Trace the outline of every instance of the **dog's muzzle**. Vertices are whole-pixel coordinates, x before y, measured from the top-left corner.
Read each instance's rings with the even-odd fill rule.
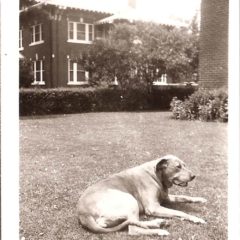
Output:
[[[173,184],[178,185],[176,186],[187,187],[188,186],[188,182],[181,182],[173,181]]]
[[[173,179],[172,183],[173,181],[173,185],[174,184],[178,186],[185,187],[189,186],[188,185],[188,182],[192,181],[195,177],[194,175],[190,177],[192,178],[189,179],[189,181],[182,182],[177,180],[178,179]]]

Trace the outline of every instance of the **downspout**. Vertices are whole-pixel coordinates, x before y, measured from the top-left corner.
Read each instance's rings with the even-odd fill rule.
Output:
[[[54,46],[53,44],[54,40],[53,36],[54,28],[54,18],[52,16],[54,15],[53,8],[51,9],[51,13],[50,24],[51,22],[50,31],[50,47],[51,45],[50,50],[50,71],[51,69],[50,77],[51,79],[50,80],[51,86],[49,87],[53,87],[54,85],[54,62],[53,64],[54,59],[52,54],[54,53]]]
[[[55,8],[52,8],[51,26],[51,34],[50,32],[51,40],[51,51],[50,55],[51,63],[51,82],[52,87],[58,87],[58,70],[57,61],[58,57],[57,46],[56,47],[57,41],[57,26],[58,26],[56,17],[56,13]]]
[[[56,27],[55,31],[56,29],[55,36],[56,36],[55,41],[55,53],[56,59],[55,57],[56,72],[55,71],[56,79],[56,84],[58,88],[59,86],[59,35],[58,37],[59,31],[59,27],[58,12],[56,15],[56,21],[55,19],[56,26],[54,27]]]

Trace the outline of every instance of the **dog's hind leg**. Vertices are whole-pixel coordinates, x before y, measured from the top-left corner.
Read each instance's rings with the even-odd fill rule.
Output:
[[[146,221],[141,221],[142,225],[143,224],[149,228],[156,228],[165,227],[170,225],[168,220],[163,219],[159,218],[157,218],[152,220]]]
[[[147,229],[136,226],[130,225],[128,227],[128,231],[129,235],[155,235],[164,236],[169,235],[169,232],[165,230],[161,229]]]

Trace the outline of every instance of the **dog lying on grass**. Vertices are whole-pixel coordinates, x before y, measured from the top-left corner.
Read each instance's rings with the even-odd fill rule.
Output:
[[[207,202],[204,198],[196,197],[169,195],[168,190],[173,184],[178,186],[185,187],[195,178],[191,171],[186,168],[184,162],[175,156],[169,155],[163,157],[113,175],[106,179],[101,181],[94,185],[89,187],[82,195],[79,200],[77,207],[79,220],[82,225],[95,233],[107,233],[120,230],[128,226],[128,232],[132,235],[169,235],[168,231],[159,228],[169,223],[160,217],[173,218],[175,217],[197,223],[206,223],[203,219],[197,217],[180,211],[167,208],[162,206],[162,202],[201,203]],[[143,215],[158,217],[157,219],[146,221],[141,221],[138,216]]]

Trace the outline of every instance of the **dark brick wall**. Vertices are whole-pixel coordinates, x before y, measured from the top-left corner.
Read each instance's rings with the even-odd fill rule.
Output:
[[[56,71],[57,77],[55,82],[54,80],[54,87],[65,87],[69,85],[67,85],[68,79],[68,58],[66,57],[73,58],[79,58],[82,54],[90,45],[88,44],[74,43],[68,42],[68,20],[75,21],[79,21],[80,18],[82,18],[84,22],[93,23],[97,20],[104,17],[104,16],[97,14],[99,13],[77,10],[65,10],[61,15],[61,20],[56,22],[56,31],[54,35],[57,40],[53,41],[56,45],[55,56],[55,60],[57,70]]]
[[[44,80],[46,84],[44,87],[50,88],[55,87],[67,87],[68,77],[68,62],[67,55],[71,58],[79,58],[84,50],[85,51],[89,44],[72,43],[68,42],[68,20],[77,21],[81,18],[83,18],[84,22],[93,23],[102,18],[109,16],[109,14],[89,11],[85,11],[77,9],[68,9],[61,10],[56,7],[43,6],[43,8],[31,10],[25,13],[22,13],[20,17],[20,28],[23,29],[23,44],[24,50],[20,52],[29,60],[36,61],[36,54],[39,60],[44,60]],[[43,37],[44,43],[38,45],[30,46],[29,45],[31,41],[31,25],[42,23]]]
[[[52,85],[51,80],[51,24],[49,24],[52,22],[43,15],[39,15],[35,13],[26,16],[25,17],[24,15],[25,19],[20,19],[20,28],[22,29],[23,33],[23,48],[24,48],[21,52],[26,59],[33,61],[37,59],[42,60],[44,60],[44,80],[46,83],[46,87],[51,87]],[[31,26],[35,24],[39,24],[41,23],[42,25],[42,32],[44,43],[36,45],[30,46],[31,40]]]
[[[200,61],[199,76],[200,74],[199,82],[201,87],[206,88],[217,88],[228,85],[228,4],[228,0],[202,0],[201,11],[201,21],[200,44]]]

